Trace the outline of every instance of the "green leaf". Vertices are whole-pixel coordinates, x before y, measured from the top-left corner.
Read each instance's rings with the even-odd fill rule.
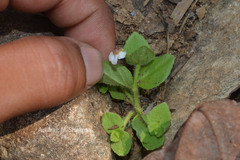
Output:
[[[103,84],[98,83],[97,86],[98,90],[102,93],[105,94],[108,90],[108,86]]]
[[[159,137],[163,135],[165,131],[163,126],[159,123],[155,122],[151,122],[153,123],[148,124],[148,128],[150,135],[156,135],[154,136]]]
[[[126,62],[131,65],[144,65],[152,61],[155,56],[153,51],[151,50],[149,45],[145,38],[143,36],[136,32],[133,32],[129,37],[124,46],[124,49],[127,53],[126,58]]]
[[[151,122],[161,122],[163,124],[167,122],[170,122],[171,120],[171,113],[168,106],[166,102],[163,102],[163,103],[156,105],[158,106],[153,107],[153,109],[148,113],[147,118],[148,119],[148,123]]]
[[[152,61],[146,65],[141,67],[139,75],[139,79],[138,86],[144,89],[151,89],[158,86],[159,85],[166,80],[169,75],[171,72],[174,62],[174,56],[173,56],[169,54],[165,54],[159,57],[155,57],[153,61]]]
[[[128,154],[131,148],[132,142],[130,135],[126,132],[122,130],[116,130],[113,132],[112,133],[110,138],[112,142],[111,145],[112,150],[118,155],[120,156],[124,156]]]
[[[167,129],[170,126],[171,122],[171,113],[167,104],[165,102],[158,105],[151,110],[147,116],[148,124],[148,129],[151,135],[154,135],[158,137],[162,136],[163,134]]]
[[[149,48],[145,46],[142,46],[135,51],[131,53],[127,53],[126,58],[126,62],[131,65],[145,65],[147,64],[154,59],[155,55],[153,51]]]
[[[123,132],[125,131],[121,130],[116,130],[118,129],[115,130],[111,133],[110,138],[111,142],[119,142],[123,136],[124,133]]]
[[[109,92],[112,98],[120,100],[125,100],[126,99],[126,95],[121,91],[120,91],[118,87],[112,86],[109,87]]]
[[[131,72],[124,66],[117,64],[118,65],[113,65],[109,62],[104,61],[104,71],[102,79],[98,82],[101,83],[102,83],[113,86],[123,86],[129,88],[131,88],[133,84],[133,78]]]
[[[146,137],[145,135],[145,139],[144,137],[143,140],[142,144],[144,147],[145,148],[148,150],[152,150],[156,149],[160,147],[164,144],[164,140],[165,140],[164,136],[159,137],[153,136],[152,137],[149,133]]]
[[[150,47],[148,43],[143,36],[136,32],[133,32],[129,37],[125,43],[124,48],[124,50],[128,53],[126,54],[131,54],[137,50],[141,47],[146,46],[147,48],[151,48]]]
[[[150,135],[150,134],[146,125],[141,119],[139,115],[138,115],[134,117],[132,121],[132,126],[133,128],[136,132],[136,134],[139,139],[144,147],[148,150],[153,150],[158,148],[163,145],[164,141],[164,136],[158,137]]]
[[[118,115],[114,113],[110,112],[108,112],[104,114],[101,120],[102,124],[103,127],[105,131],[109,134],[111,134],[114,130],[118,129],[123,130],[123,122],[122,118]]]
[[[137,115],[133,118],[132,123],[132,127],[136,132],[137,137],[140,139],[142,132],[148,132],[148,130],[145,123],[143,121],[140,117],[141,116]]]

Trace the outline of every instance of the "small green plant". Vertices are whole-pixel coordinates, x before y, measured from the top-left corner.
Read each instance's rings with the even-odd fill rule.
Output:
[[[125,101],[129,103],[133,106],[134,110],[127,113],[126,117],[122,118],[117,114],[109,112],[105,113],[101,119],[104,130],[110,135],[111,147],[116,154],[120,156],[125,156],[131,150],[132,138],[125,130],[130,122],[132,127],[136,132],[136,134],[144,147],[148,150],[153,150],[158,148],[164,144],[164,134],[170,125],[171,121],[171,115],[168,106],[165,102],[154,107],[149,113],[145,113],[140,105],[139,98],[139,92],[138,94],[139,87],[143,89],[151,89],[156,87],[166,80],[170,73],[174,63],[174,56],[166,54],[156,57],[146,40],[139,33],[133,32],[126,42],[123,49],[115,53],[111,52],[109,58],[112,63],[108,62],[104,62],[104,74],[98,85],[100,92],[104,93],[109,92],[112,98]],[[121,59],[125,57],[126,55],[126,63],[134,66],[134,71],[133,75],[125,66],[117,64],[117,59]]]

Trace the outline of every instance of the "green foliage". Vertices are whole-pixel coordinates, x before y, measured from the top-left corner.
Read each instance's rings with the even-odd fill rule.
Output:
[[[143,121],[139,115],[138,115],[134,117],[132,121],[132,127],[136,132],[136,134],[139,139],[144,147],[148,150],[153,150],[158,148],[163,145],[164,141],[164,136],[157,137],[153,135],[150,134],[147,127],[146,123]]]
[[[126,95],[121,91],[120,92],[120,88],[114,86],[110,86],[109,88],[109,92],[112,98],[119,100],[125,100],[126,99]]]
[[[163,134],[167,129],[170,126],[171,122],[171,114],[168,106],[165,102],[158,105],[151,110],[147,116],[147,119],[148,129],[151,135],[154,135],[158,137],[162,136]]]
[[[111,147],[114,152],[120,156],[124,156],[129,152],[131,148],[132,142],[131,136],[126,132],[122,130],[117,129],[119,130],[114,130],[110,136],[111,143]]]
[[[148,150],[153,150],[162,146],[164,142],[164,134],[171,124],[171,115],[167,103],[162,103],[156,106],[147,114],[145,114],[139,102],[138,92],[138,88],[149,89],[156,87],[166,80],[170,73],[174,62],[174,58],[172,55],[166,54],[156,57],[146,40],[138,33],[134,32],[128,39],[125,44],[124,49],[127,53],[126,58],[127,63],[134,66],[133,74],[124,66],[119,64],[113,65],[109,62],[104,62],[104,71],[103,76],[98,85],[98,89],[103,93],[109,92],[112,98],[119,100],[123,100],[133,105],[134,111],[130,111],[125,118],[122,119],[119,115],[109,112],[105,113],[102,118],[102,125],[105,131],[110,135],[111,147],[116,154],[120,156],[125,156],[130,150],[132,143],[130,135],[124,131],[128,124],[131,124],[132,128],[136,131],[136,134],[143,146]],[[131,121],[131,123],[127,122]]]
[[[110,134],[111,146],[112,150],[117,154],[120,156],[125,156],[129,151],[131,147],[132,143],[132,141],[130,135],[126,132],[124,130],[123,125],[124,123],[121,117],[114,113],[108,112],[104,114],[102,118],[102,125],[105,131],[109,134]]]
[[[108,86],[103,84],[98,83],[97,86],[98,90],[102,93],[105,94],[108,90]]]
[[[147,65],[141,67],[139,77],[139,81],[138,86],[144,89],[151,89],[156,87],[166,80],[170,73],[173,66],[174,60],[174,56],[168,54],[164,54],[163,56],[157,57]]]
[[[171,114],[169,110],[168,105],[165,103],[161,103],[152,109],[147,116],[147,122],[144,122],[142,118],[138,115],[133,118],[132,122],[132,126],[133,128],[136,132],[137,137],[139,138],[143,146],[148,150],[153,150],[162,146],[164,142],[164,138],[163,134],[167,129],[170,125],[171,119]]]
[[[112,86],[123,86],[129,88],[131,88],[133,84],[133,80],[131,72],[124,66],[120,65],[113,65],[109,62],[104,62],[104,71],[102,79],[98,82],[101,83]]]
[[[137,50],[141,47],[146,46],[144,47],[150,48],[149,44],[148,43],[143,36],[136,32],[133,32],[129,37],[125,43],[124,48],[124,50],[128,53],[126,54],[131,54]]]
[[[151,50],[149,45],[142,35],[141,35],[136,32],[134,32],[128,39],[125,44],[124,49],[127,53],[126,58],[126,62],[131,65],[144,65],[148,63],[154,59],[155,55],[153,51]]]
[[[135,51],[130,54],[127,54],[126,58],[126,62],[131,65],[143,65],[147,64],[153,60],[155,56],[154,52],[149,48],[145,46],[143,46],[141,47]]]
[[[114,113],[110,112],[108,112],[104,114],[101,120],[102,120],[102,125],[105,131],[110,134],[116,129],[122,129],[123,131],[123,122],[122,118],[118,115]]]

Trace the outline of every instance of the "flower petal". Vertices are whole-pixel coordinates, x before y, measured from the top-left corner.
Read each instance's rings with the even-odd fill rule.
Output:
[[[114,65],[116,65],[118,60],[118,57],[116,56],[114,56],[114,59],[110,62]]]
[[[118,59],[118,55],[114,55],[114,53],[112,52],[110,52],[109,56],[109,60],[112,64],[116,65],[114,64],[117,64]]]
[[[113,60],[115,56],[113,53],[114,52],[110,52],[108,59],[109,57],[109,61],[113,61]]]
[[[126,54],[126,52],[124,51],[120,51],[118,55],[118,59],[122,59],[125,58]]]

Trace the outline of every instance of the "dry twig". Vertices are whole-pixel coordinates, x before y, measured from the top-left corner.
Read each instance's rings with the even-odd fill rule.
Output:
[[[186,22],[190,15],[190,12],[195,6],[198,1],[199,0],[195,0],[191,6],[190,10],[189,11],[184,19],[182,24],[179,30],[179,35],[181,33],[184,26]]]

